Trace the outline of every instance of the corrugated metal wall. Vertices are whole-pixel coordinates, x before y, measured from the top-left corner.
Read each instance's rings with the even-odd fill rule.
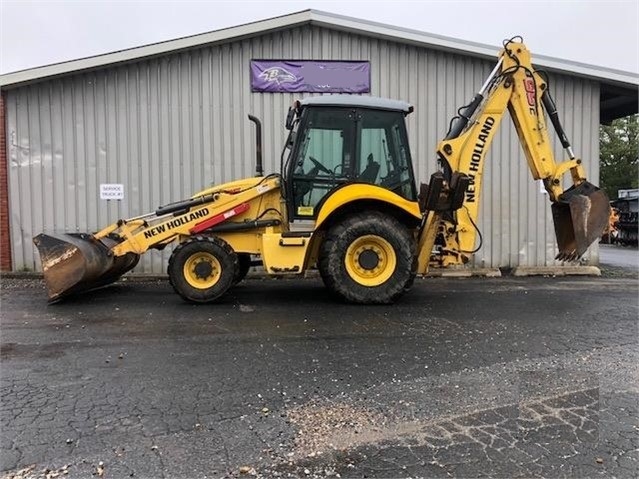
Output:
[[[246,115],[251,112],[264,120],[265,171],[277,171],[285,132],[282,122],[295,95],[250,93],[249,62],[252,58],[351,60],[371,60],[372,94],[409,101],[417,107],[408,124],[418,180],[426,181],[435,168],[434,149],[457,108],[469,100],[492,68],[491,62],[314,27],[305,27],[83,74],[76,75],[9,90],[7,100],[11,234],[14,270],[41,268],[31,238],[39,232],[95,231],[120,218],[132,217],[155,209],[159,205],[185,198],[204,187],[254,174],[254,130]],[[476,266],[550,265],[556,249],[549,203],[537,184],[532,181],[514,130],[506,120],[488,155],[479,224],[485,245],[475,256]],[[551,84],[566,128],[578,154],[586,160],[588,178],[598,180],[599,84],[573,77],[552,77]],[[145,254],[136,272],[163,272],[169,252]],[[126,197],[121,201],[99,200],[100,183],[124,183]],[[596,260],[596,246],[589,257]]]

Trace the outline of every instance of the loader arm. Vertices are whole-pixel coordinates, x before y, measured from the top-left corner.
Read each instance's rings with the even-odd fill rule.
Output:
[[[125,240],[115,246],[111,250],[116,257],[125,255],[129,253],[142,254],[149,249],[160,247],[173,241],[181,235],[187,236],[201,233],[231,218],[240,217],[250,209],[252,201],[269,191],[278,189],[280,183],[279,176],[273,176],[265,178],[257,184],[235,191],[221,191],[211,190],[203,192],[192,199],[170,205],[148,215],[130,220],[121,220],[117,223],[108,227],[93,236],[98,240],[110,234],[116,233]],[[258,213],[253,211],[254,216]]]
[[[576,158],[560,122],[546,80],[532,67],[530,53],[523,44],[512,40],[507,42],[499,57],[497,64],[480,90],[466,107],[461,108],[446,137],[437,147],[438,158],[443,170],[443,189],[448,188],[458,174],[468,183],[460,206],[434,209],[427,218],[421,235],[419,271],[425,272],[428,267],[427,262],[436,237],[442,242],[436,262],[441,266],[467,263],[474,251],[478,231],[477,224],[485,158],[502,120],[508,109],[524,152],[533,180],[542,180],[551,202],[559,251],[558,260],[572,260],[581,256],[592,242],[601,235],[609,216],[609,201],[603,192],[588,182],[580,159]],[[547,113],[568,156],[567,160],[556,162],[546,120]],[[562,178],[570,172],[570,187],[564,190]]]
[[[222,223],[232,219],[234,228],[251,228],[258,232],[262,228],[281,225],[281,214],[274,212],[273,204],[280,198],[280,175],[270,175],[265,177],[238,181],[205,190],[188,199],[160,207],[156,211],[130,219],[122,219],[93,234],[69,234],[57,235],[41,234],[34,238],[34,242],[39,249],[50,302],[56,301],[67,295],[96,288],[115,281],[123,274],[135,267],[140,256],[150,249],[162,249],[167,245],[182,238],[207,233],[213,228],[220,228]]]

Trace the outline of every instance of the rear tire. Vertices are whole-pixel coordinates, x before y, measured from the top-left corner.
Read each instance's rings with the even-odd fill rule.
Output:
[[[215,301],[223,295],[232,286],[238,270],[238,256],[228,244],[219,238],[199,236],[190,239],[177,246],[169,259],[168,272],[170,282],[175,291],[186,301],[198,303],[206,303]]]
[[[395,218],[376,211],[368,211],[351,216],[332,227],[328,232],[320,248],[319,265],[320,274],[326,286],[334,293],[349,302],[365,304],[385,304],[392,303],[411,287],[415,277],[417,266],[415,254],[415,242],[407,228]]]

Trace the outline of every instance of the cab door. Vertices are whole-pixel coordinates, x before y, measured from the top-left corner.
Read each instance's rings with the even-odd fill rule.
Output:
[[[289,216],[291,220],[312,220],[316,217],[318,204],[333,189],[352,180],[355,166],[355,157],[356,111],[349,108],[319,107],[305,109],[297,133],[297,140],[291,159],[288,189]]]

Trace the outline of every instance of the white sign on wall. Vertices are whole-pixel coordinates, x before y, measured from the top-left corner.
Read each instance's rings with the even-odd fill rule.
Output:
[[[100,199],[107,200],[120,200],[124,199],[124,184],[100,184]]]

